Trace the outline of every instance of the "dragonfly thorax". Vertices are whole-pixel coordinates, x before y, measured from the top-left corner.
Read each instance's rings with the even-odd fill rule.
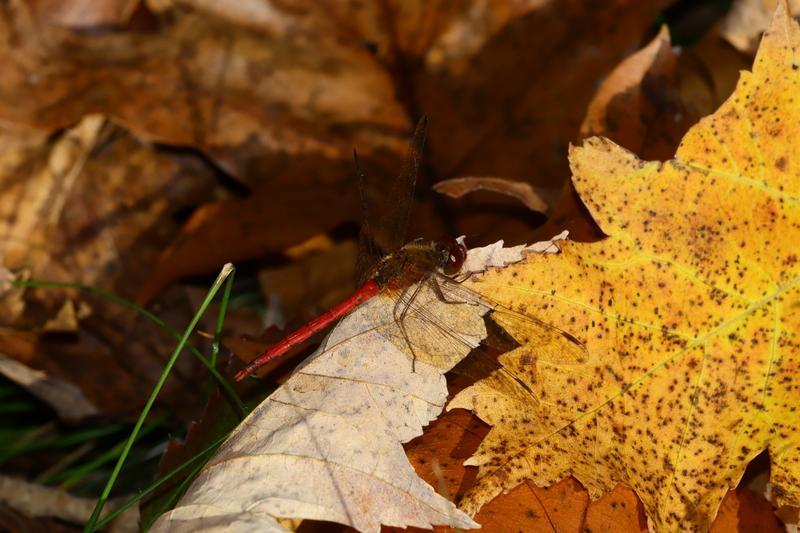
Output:
[[[398,251],[383,258],[376,266],[372,277],[381,288],[392,284],[398,288],[405,287],[429,277],[435,272],[449,276],[455,275],[461,268],[466,257],[466,247],[461,243],[455,240],[441,242],[423,239],[415,239],[405,245]]]

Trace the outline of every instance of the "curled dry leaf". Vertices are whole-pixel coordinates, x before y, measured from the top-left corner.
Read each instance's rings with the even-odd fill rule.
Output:
[[[430,326],[411,314],[404,319],[405,336],[395,320],[395,301],[379,296],[362,305],[340,322],[320,348],[290,379],[247,417],[206,465],[175,509],[158,519],[155,530],[188,531],[211,526],[227,527],[234,532],[254,527],[277,528],[277,517],[316,519],[344,523],[362,531],[378,531],[381,525],[427,527],[438,523],[464,529],[478,526],[416,475],[400,445],[421,434],[423,428],[441,412],[448,395],[444,375],[487,335],[483,316],[489,308],[476,302],[456,303],[440,301],[426,284],[416,297],[445,331],[457,331],[461,342],[454,344],[444,335],[431,335]],[[488,254],[478,249],[477,254],[503,265],[501,249]],[[524,250],[509,248],[506,262],[519,260]],[[414,344],[417,363],[413,364],[406,337]],[[474,259],[468,262],[474,268],[479,268]]]
[[[734,93],[719,110],[689,130],[672,161],[645,162],[608,140],[592,138],[570,155],[576,189],[608,238],[593,244],[566,243],[559,255],[529,256],[526,262],[467,281],[477,291],[491,291],[493,298],[564,326],[587,346],[586,357],[569,359],[547,347],[525,346],[529,331],[511,331],[523,346],[500,358],[534,393],[526,396],[498,396],[488,380],[460,393],[449,406],[470,408],[494,427],[468,464],[479,466],[478,483],[466,496],[461,507],[472,514],[493,497],[527,479],[545,486],[572,474],[597,498],[620,482],[633,488],[641,499],[655,531],[707,530],[727,490],[737,484],[751,458],[768,449],[777,504],[800,504],[800,444],[798,431],[800,323],[792,310],[800,304],[800,267],[796,247],[800,225],[800,159],[794,146],[800,117],[799,29],[782,1],[759,49],[752,72],[744,72]]]
[[[453,198],[459,198],[471,192],[479,190],[488,190],[509,196],[517,199],[525,205],[530,210],[545,213],[548,209],[548,203],[544,198],[544,194],[539,194],[531,184],[502,178],[486,177],[461,177],[438,182],[432,187],[435,191],[449,196]],[[547,196],[552,196],[552,191],[548,191]]]
[[[38,517],[54,517],[75,524],[84,524],[89,518],[95,505],[95,499],[78,497],[68,493],[65,489],[40,485],[9,476],[0,475],[0,502],[29,516]],[[125,511],[111,522],[110,531],[122,533],[137,531],[138,515],[138,509],[134,507]],[[116,501],[107,506],[102,516],[109,514],[115,506]]]
[[[99,414],[99,410],[88,400],[80,389],[72,384],[50,376],[43,372],[32,369],[0,353],[0,374],[20,385],[52,407],[62,420],[74,423]]]
[[[647,159],[667,159],[671,157],[686,132],[700,117],[712,113],[733,90],[740,71],[749,67],[749,63],[711,30],[698,42],[680,49],[680,54],[672,47],[668,31],[664,26],[648,45],[628,57],[615,67],[599,87],[588,107],[579,133],[582,138],[594,135],[604,136]],[[538,229],[537,235],[549,235],[568,227],[574,239],[586,242],[598,240],[603,236],[578,197],[571,183],[566,183],[552,210],[552,214],[546,223]]]

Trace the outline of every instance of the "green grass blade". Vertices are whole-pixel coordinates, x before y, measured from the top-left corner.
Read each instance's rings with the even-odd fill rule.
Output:
[[[97,457],[86,463],[53,474],[41,483],[48,485],[60,482],[62,488],[68,489],[72,487],[104,464],[114,459],[118,458],[124,448],[125,441],[122,441]],[[139,437],[143,437],[157,428],[163,422],[168,418],[168,414],[164,413],[146,425],[142,430]]]
[[[206,448],[166,474],[118,507],[103,519],[97,522],[95,527],[98,529],[105,526],[117,516],[140,501],[193,463],[197,460],[207,455],[210,457],[215,450],[222,444],[228,435],[222,435]],[[201,466],[207,462],[202,461]]]
[[[176,340],[180,340],[180,333],[170,326],[155,314],[125,298],[105,290],[83,284],[51,281],[21,280],[16,280],[12,282],[14,286],[22,288],[69,288],[84,291],[107,299],[129,308],[160,326],[173,336]],[[191,344],[186,344],[189,350],[209,371],[226,393],[235,403],[241,417],[245,417],[247,412],[242,401],[227,380],[217,371],[216,366]],[[228,286],[225,291],[229,293]]]
[[[199,463],[194,467],[192,469],[186,477],[175,489],[170,497],[162,503],[162,504],[147,523],[142,525],[142,531],[146,532],[164,512],[173,507],[176,502],[185,491],[188,486],[194,479],[197,474],[205,465],[207,460]]]
[[[112,488],[121,470],[123,464],[129,453],[131,448],[139,433],[150,410],[168,377],[181,352],[187,343],[189,338],[206,309],[218,291],[223,282],[233,270],[232,264],[226,264],[210,289],[200,307],[185,330],[150,395],[119,458],[90,518],[85,527],[83,532],[92,532],[96,530],[96,523],[109,496]]]
[[[210,361],[211,367],[216,368],[218,354],[220,347],[220,340],[225,318],[229,305],[235,272],[231,272],[227,279],[220,305],[211,348]],[[206,403],[210,395],[213,390],[214,378],[212,374],[207,388],[206,397]]]
[[[107,426],[80,430],[56,437],[46,438],[23,439],[22,444],[17,444],[6,450],[0,452],[0,464],[13,458],[35,451],[45,449],[60,449],[82,444],[88,441],[115,433],[122,430],[125,426],[121,424],[113,424]],[[34,432],[39,430],[35,428]]]

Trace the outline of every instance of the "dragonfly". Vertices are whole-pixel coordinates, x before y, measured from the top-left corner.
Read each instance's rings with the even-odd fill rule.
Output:
[[[403,244],[429,120],[424,115],[417,125],[401,170],[389,190],[388,198],[392,199],[391,207],[384,212],[379,222],[384,235],[384,254],[376,243],[371,227],[364,173],[354,152],[361,199],[362,223],[359,244],[358,270],[362,272],[360,286],[351,296],[291,333],[260,354],[234,376],[237,381],[243,380],[271,361],[277,359],[372,299],[378,297],[390,298],[393,303],[393,319],[399,339],[410,356],[412,368],[420,361],[448,370],[454,365],[447,353],[464,352],[463,346],[474,347],[473,332],[463,332],[441,318],[448,305],[465,305],[480,306],[495,317],[495,322],[503,325],[518,324],[517,330],[535,332],[529,342],[550,346],[560,341],[573,355],[566,357],[576,363],[586,360],[585,346],[569,333],[525,313],[515,311],[469,289],[463,284],[472,274],[462,272],[468,252],[463,239],[431,240],[419,238]],[[483,358],[473,358],[472,365],[460,365],[469,375],[483,377],[494,371],[506,372],[508,388],[521,387],[532,392],[519,377],[508,372],[486,353]],[[439,349],[432,349],[426,338],[438,338]],[[506,338],[502,350],[510,348]],[[448,345],[459,346],[453,350],[447,350]]]

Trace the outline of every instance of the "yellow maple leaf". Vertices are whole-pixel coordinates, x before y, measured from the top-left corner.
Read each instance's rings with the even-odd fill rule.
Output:
[[[743,71],[735,92],[714,115],[705,118],[688,132],[672,161],[646,162],[604,138],[592,138],[570,152],[575,187],[608,238],[593,244],[566,243],[561,254],[529,257],[525,264],[488,273],[468,284],[510,307],[563,326],[586,345],[585,355],[562,357],[559,346],[524,345],[532,333],[511,322],[504,324],[523,346],[501,357],[503,364],[517,374],[534,394],[501,395],[483,381],[457,395],[449,407],[470,408],[494,427],[468,464],[480,466],[476,484],[461,504],[471,514],[495,496],[529,478],[544,486],[573,474],[597,498],[620,482],[633,488],[643,502],[652,525],[657,531],[707,530],[726,491],[738,483],[749,461],[766,448],[772,461],[771,478],[779,504],[800,505],[800,287],[800,150],[796,148],[800,133],[800,28],[790,17],[782,1],[761,44],[752,73]]]

